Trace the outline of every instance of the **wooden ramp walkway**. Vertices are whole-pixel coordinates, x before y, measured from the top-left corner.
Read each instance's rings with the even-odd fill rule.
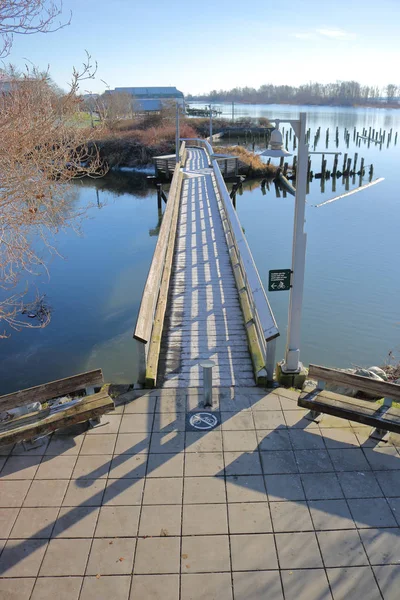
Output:
[[[176,167],[158,243],[146,286],[134,336],[142,346],[140,380],[149,386],[154,385],[166,387],[202,387],[202,361],[208,359],[214,361],[213,384],[220,386],[254,386],[267,380],[267,340],[270,340],[270,372],[273,362],[274,339],[279,333],[253,261],[217,163],[213,158],[211,146],[204,141],[188,140],[182,155],[185,159]],[[264,315],[264,326],[260,321],[257,306],[257,297]],[[251,270],[252,282],[247,279],[247,270]],[[159,251],[162,243],[165,247],[164,252]],[[200,147],[189,147],[196,142]]]

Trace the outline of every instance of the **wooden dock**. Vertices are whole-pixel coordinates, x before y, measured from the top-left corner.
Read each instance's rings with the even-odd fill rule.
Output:
[[[142,300],[134,336],[138,343],[140,362],[140,382],[148,386],[179,387],[202,387],[202,360],[211,359],[215,364],[213,371],[213,384],[221,386],[252,386],[266,383],[273,373],[275,340],[278,330],[250,251],[223,179],[217,158],[208,142],[201,140],[185,140],[181,161],[176,164],[158,241]]]

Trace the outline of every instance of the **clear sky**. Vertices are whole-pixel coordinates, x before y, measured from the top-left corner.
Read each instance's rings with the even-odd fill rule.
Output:
[[[185,0],[179,0],[64,0],[65,21],[72,10],[72,24],[58,32],[28,36],[16,36],[8,61],[22,68],[26,58],[42,69],[50,65],[50,72],[56,83],[65,88],[73,66],[80,66],[87,50],[98,63],[98,74],[95,81],[85,82],[81,91],[103,92],[105,88],[101,78],[112,88],[118,86],[175,86],[185,93],[197,93],[240,86],[258,87],[265,83],[298,85],[310,81],[324,82],[353,79],[365,84],[384,86],[388,83],[400,84],[399,64],[400,60],[400,0],[275,0]]]

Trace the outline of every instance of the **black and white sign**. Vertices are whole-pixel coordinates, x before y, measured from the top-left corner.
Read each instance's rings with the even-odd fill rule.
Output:
[[[194,431],[207,431],[212,429],[219,425],[219,415],[211,412],[198,412],[188,416],[187,429]]]

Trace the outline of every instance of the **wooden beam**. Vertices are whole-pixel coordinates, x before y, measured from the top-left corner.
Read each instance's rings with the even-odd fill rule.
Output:
[[[114,409],[114,404],[112,400],[104,390],[100,392],[85,398],[71,407],[51,414],[50,409],[46,409],[24,419],[20,421],[21,425],[16,427],[16,423],[12,421],[2,426],[0,432],[0,445],[14,443],[42,435],[46,435],[56,430],[76,424],[101,415]]]
[[[41,402],[67,394],[90,386],[103,385],[103,375],[101,369],[97,369],[70,377],[22,390],[6,395],[0,397],[0,411],[2,412],[8,409],[26,405],[33,402]]]
[[[400,410],[395,408],[386,409],[388,408],[375,403],[348,397],[328,391],[315,390],[312,392],[303,392],[298,399],[298,406],[309,409],[316,412],[329,414],[338,417],[354,421],[380,429],[393,432],[400,433]]]
[[[396,401],[400,401],[400,385],[352,374],[321,366],[310,364],[309,369],[309,377],[331,383],[343,385],[351,387],[363,392],[376,394],[379,397],[385,397],[390,398]]]

